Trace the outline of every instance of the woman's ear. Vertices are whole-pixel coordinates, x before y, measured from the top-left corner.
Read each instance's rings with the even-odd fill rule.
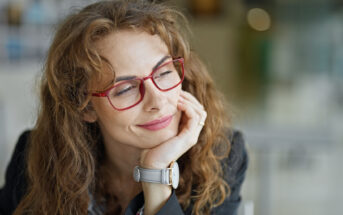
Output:
[[[91,123],[93,123],[97,121],[97,116],[95,111],[93,110],[88,110],[83,113],[83,118],[86,122]]]
[[[98,117],[97,116],[96,112],[93,108],[91,104],[92,103],[88,103],[86,107],[83,112],[83,120],[89,123],[93,123],[96,122]]]

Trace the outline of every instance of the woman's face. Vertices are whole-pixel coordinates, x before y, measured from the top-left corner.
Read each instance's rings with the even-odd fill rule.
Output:
[[[113,108],[106,97],[92,97],[91,102],[95,111],[86,115],[85,119],[90,122],[98,121],[106,144],[124,144],[133,146],[142,149],[151,148],[160,144],[168,139],[177,135],[179,122],[181,117],[181,113],[177,108],[177,104],[181,90],[181,85],[169,91],[163,92],[156,88],[151,79],[144,81],[145,91],[144,99],[137,105],[129,109],[122,111],[118,111]],[[115,72],[116,80],[121,77],[128,76],[146,77],[150,74],[155,66],[162,61],[166,62],[172,59],[165,56],[170,56],[167,46],[158,36],[135,30],[122,30],[114,33],[107,36],[96,43],[96,46],[101,55],[105,57],[111,64]],[[106,89],[113,84],[113,72],[109,71],[104,71],[103,79],[93,87],[100,91]],[[164,118],[172,115],[169,125],[168,122],[157,126],[147,127],[141,126],[154,120]]]

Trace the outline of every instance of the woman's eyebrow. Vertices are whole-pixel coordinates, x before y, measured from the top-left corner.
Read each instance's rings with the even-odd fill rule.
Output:
[[[138,76],[118,76],[120,77],[116,77],[115,82],[115,83],[121,81],[127,80],[131,80],[137,77]],[[152,69],[152,71],[156,69],[157,68],[168,59],[172,57],[168,55],[166,56],[165,56],[160,60],[158,62]]]
[[[119,76],[121,77],[117,77],[115,81],[115,83],[120,81],[127,80],[131,80],[137,77],[138,76]]]
[[[153,72],[156,68],[157,68],[167,59],[171,58],[171,56],[167,55],[165,56],[160,60],[159,61],[152,69]]]

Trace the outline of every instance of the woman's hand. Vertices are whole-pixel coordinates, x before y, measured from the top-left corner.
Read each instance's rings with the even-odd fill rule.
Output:
[[[156,169],[160,169],[168,167],[171,162],[178,159],[194,145],[198,142],[199,136],[207,116],[207,114],[204,108],[194,96],[185,91],[181,91],[180,97],[177,106],[178,109],[182,111],[182,115],[179,127],[179,134],[154,148],[144,150],[141,155],[140,165],[145,168]],[[159,184],[142,182],[142,186],[144,194],[145,203],[144,214],[150,215],[155,214],[160,210],[169,198],[171,194],[171,186],[163,184]]]
[[[191,94],[185,91],[181,91],[180,97],[177,105],[178,109],[182,111],[182,115],[181,120],[179,127],[179,131],[178,135],[170,139],[154,148],[144,150],[142,153],[140,162],[142,167],[156,169],[160,169],[168,167],[170,163],[174,160],[176,160],[180,157],[198,142],[199,135],[202,129],[207,116],[207,114],[204,108],[196,98]]]

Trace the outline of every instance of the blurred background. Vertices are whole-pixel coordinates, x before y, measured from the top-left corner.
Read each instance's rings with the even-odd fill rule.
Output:
[[[190,37],[191,43],[207,65],[219,89],[224,93],[232,107],[234,127],[243,131],[250,157],[250,164],[242,191],[243,199],[241,214],[250,215],[302,215],[343,214],[343,188],[341,184],[343,174],[343,2],[338,0],[175,0],[169,2],[183,12],[189,19],[193,33]],[[37,92],[37,80],[41,73],[44,60],[57,23],[72,11],[94,1],[84,0],[73,1],[61,0],[0,0],[0,187],[4,182],[4,172],[20,133],[34,125],[38,105]]]

